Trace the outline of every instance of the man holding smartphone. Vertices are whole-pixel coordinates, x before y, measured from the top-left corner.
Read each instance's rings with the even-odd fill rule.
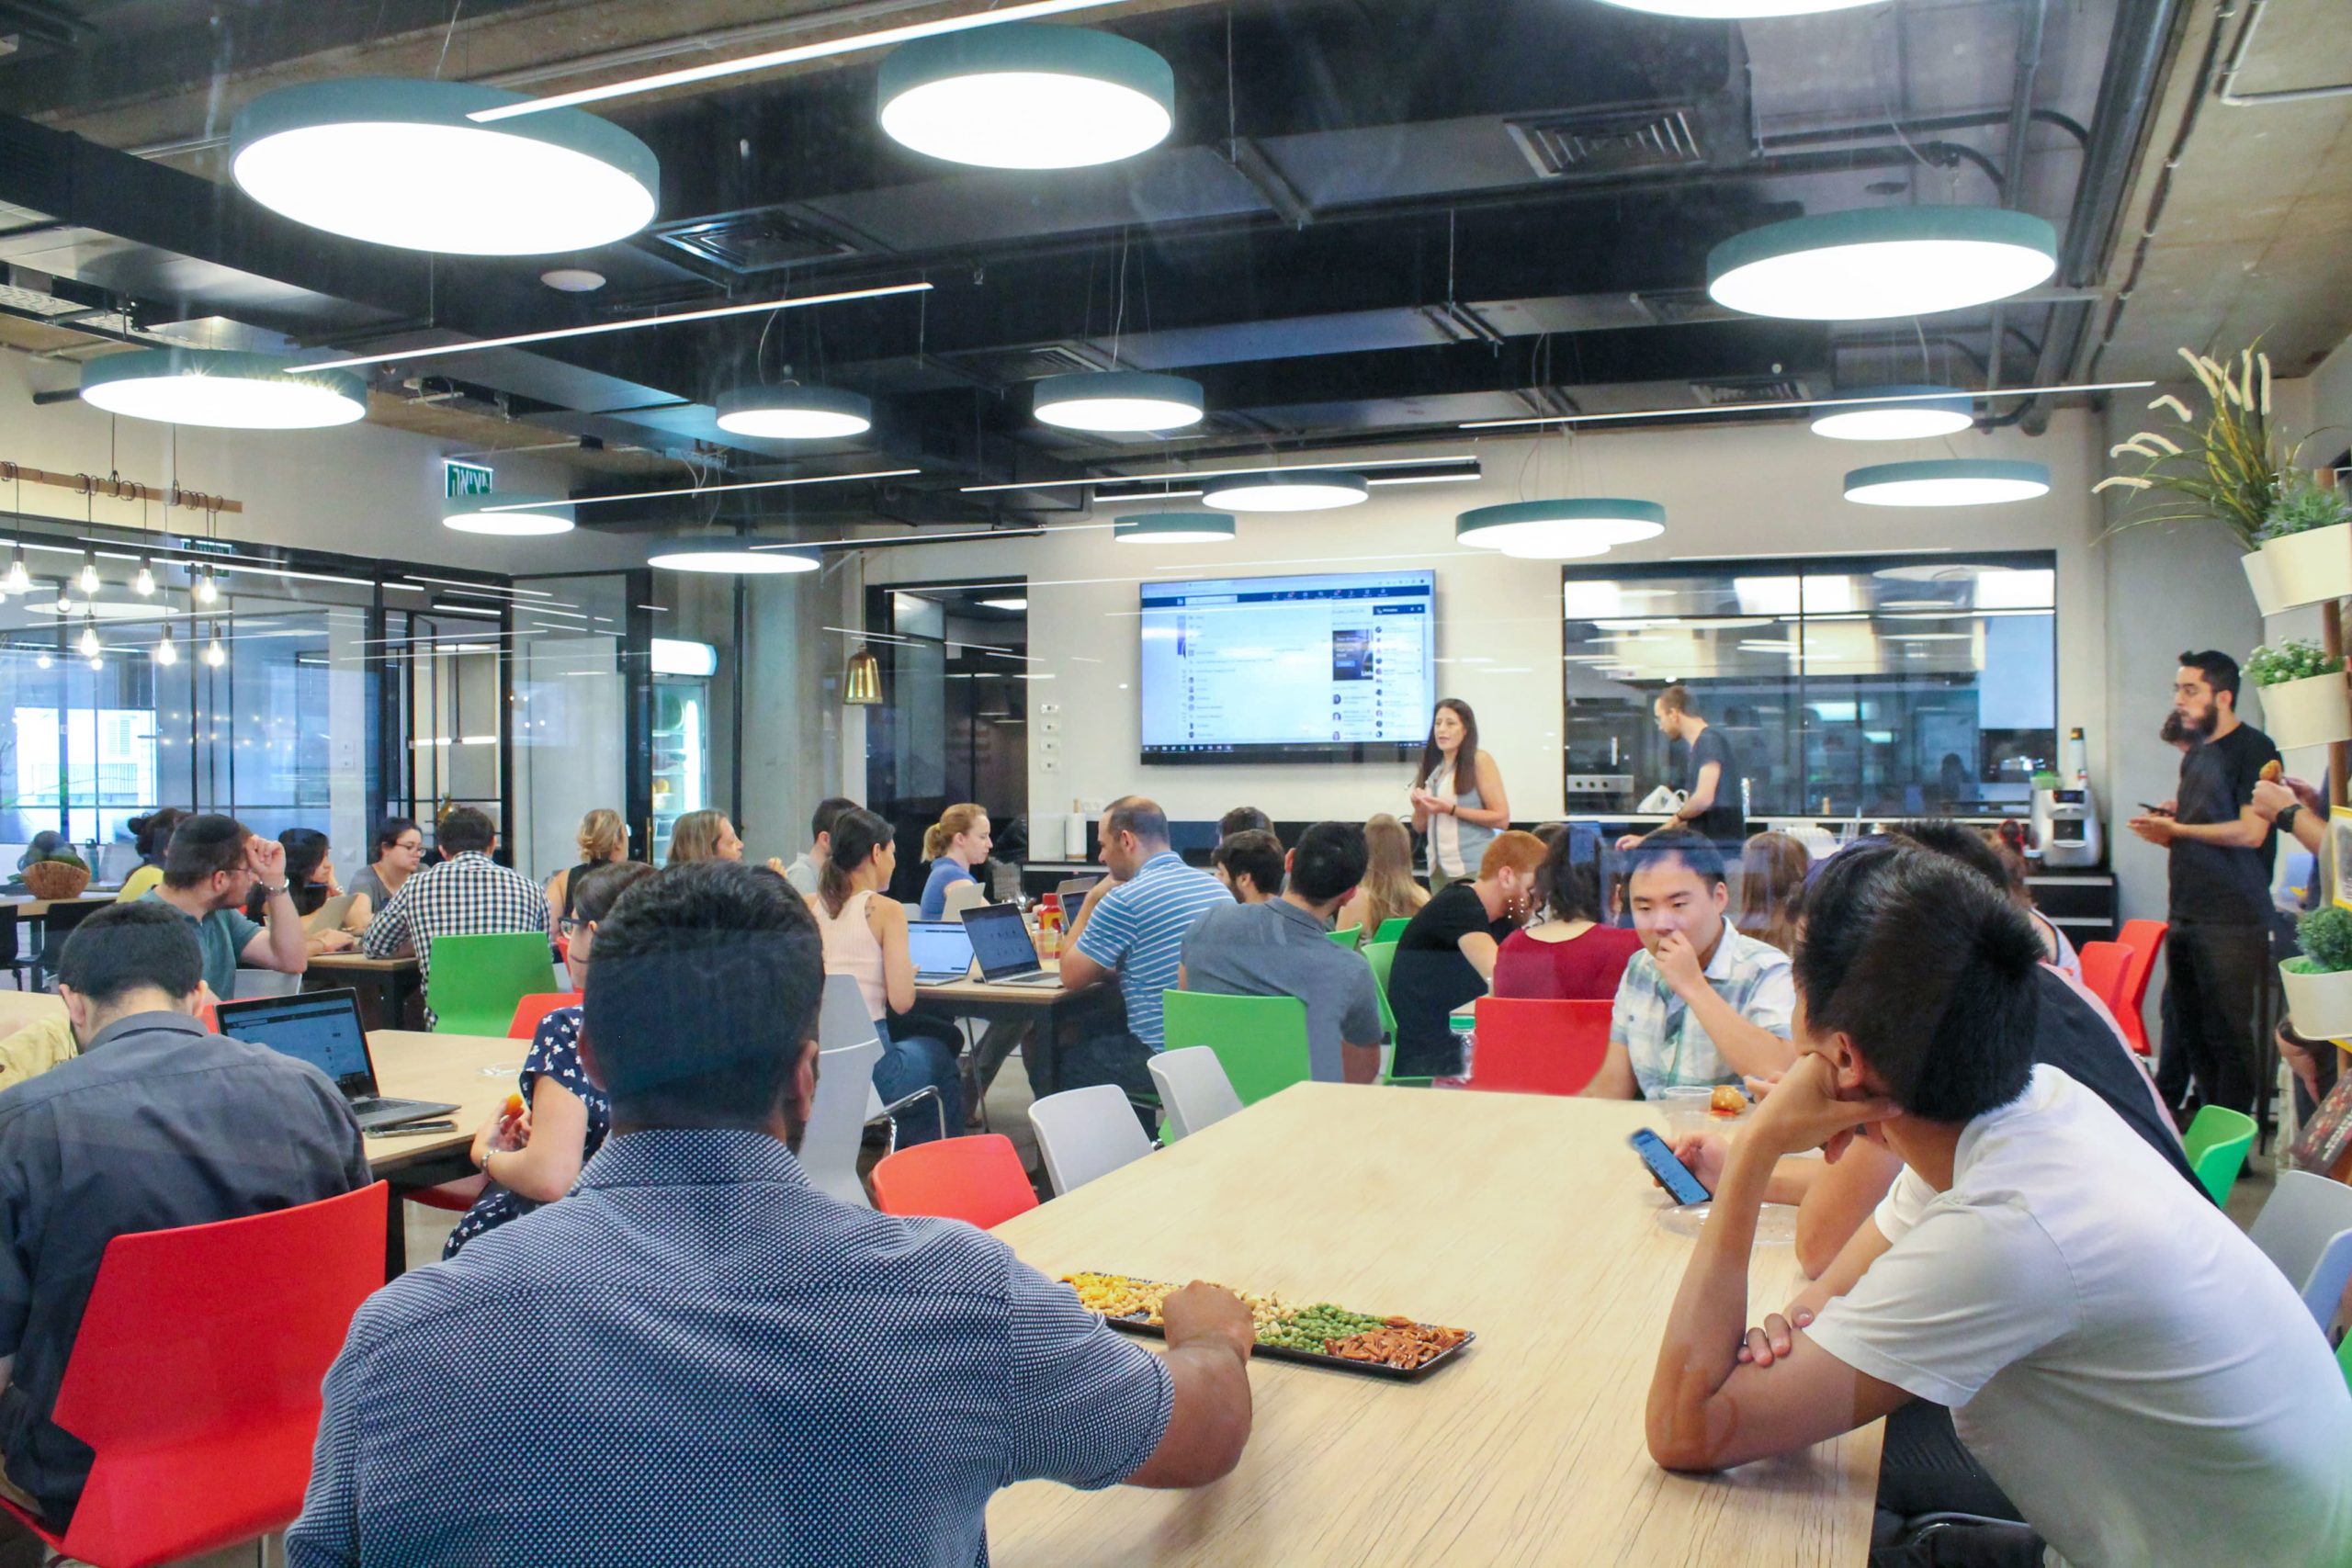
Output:
[[[1798,1057],[1734,1147],[1668,1319],[1649,1393],[1645,1431],[1654,1460],[1669,1470],[1711,1471],[1801,1449],[1890,1415],[1916,1397],[1951,1407],[1961,1439],[2048,1546],[2073,1562],[2221,1562],[2264,1540],[2268,1562],[2318,1567],[2352,1561],[2352,1398],[2314,1322],[2291,1286],[2223,1213],[2186,1185],[2098,1096],[2031,1058],[2041,945],[2025,915],[1983,878],[1922,849],[1891,844],[1854,848],[1829,863],[1807,897],[1807,935],[1796,959]],[[1835,1159],[1857,1135],[1883,1142],[1907,1168],[1838,1267],[1781,1313],[1750,1328],[1747,1288],[1758,1213],[1777,1159],[1815,1146]]]

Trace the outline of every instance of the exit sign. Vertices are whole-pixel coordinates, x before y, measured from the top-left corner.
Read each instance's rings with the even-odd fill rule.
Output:
[[[486,495],[492,490],[492,473],[490,468],[446,459],[447,494],[449,498]]]

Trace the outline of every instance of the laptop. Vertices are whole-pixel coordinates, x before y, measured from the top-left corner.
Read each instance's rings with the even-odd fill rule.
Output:
[[[974,954],[972,937],[960,920],[910,920],[908,926],[910,945],[917,984],[944,984],[967,978]]]
[[[340,1089],[359,1127],[368,1131],[456,1111],[456,1104],[382,1097],[362,1025],[355,989],[342,988],[221,1002],[217,1005],[218,1028],[223,1035],[272,1049],[320,1068]]]
[[[1057,897],[1066,919],[1074,917],[1081,906],[1084,898],[1101,877],[1081,875],[1062,880],[1057,889]]]
[[[990,904],[965,910],[963,922],[980,969],[980,978],[987,983],[1019,986],[1059,987],[1059,975],[1043,969],[1019,908],[1010,904]]]

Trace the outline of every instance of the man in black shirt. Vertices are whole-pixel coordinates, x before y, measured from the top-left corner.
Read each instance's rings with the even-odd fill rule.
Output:
[[[2182,761],[2177,795],[2171,811],[2135,816],[2129,824],[2134,834],[2169,852],[2168,1008],[2155,1081],[2167,1108],[2185,1115],[2204,1103],[2250,1113],[2255,1110],[2258,1056],[2256,1026],[2269,980],[2268,931],[2273,919],[2270,891],[2277,831],[2253,807],[2254,792],[2263,768],[2280,755],[2267,736],[2238,719],[2235,709],[2241,677],[2236,662],[2223,652],[2184,652],[2176,678],[2174,707],[2195,740]]]
[[[9,1359],[0,1397],[0,1490],[62,1533],[80,1501],[93,1450],[50,1418],[107,1244],[119,1235],[201,1224],[296,1206],[352,1191],[372,1180],[360,1134],[340,1093],[319,1069],[287,1055],[209,1033],[192,1015],[202,982],[202,956],[192,923],[164,903],[115,903],[86,919],[62,948],[57,983],[83,1054],[0,1095],[0,1355]]]
[[[1683,684],[1668,685],[1654,701],[1653,713],[1658,730],[1669,740],[1687,744],[1686,800],[1654,833],[1684,829],[1697,833],[1736,858],[1745,840],[1744,783],[1727,739],[1692,709],[1690,694]],[[1648,835],[1628,835],[1617,840],[1617,850],[1628,851]]]
[[[1411,918],[1393,956],[1386,992],[1396,1024],[1393,1076],[1419,1077],[1458,1075],[1464,1065],[1449,1022],[1450,1014],[1487,994],[1499,945],[1522,924],[1534,905],[1536,878],[1549,852],[1542,840],[1527,831],[1503,831],[1487,846],[1476,879],[1449,882]]]

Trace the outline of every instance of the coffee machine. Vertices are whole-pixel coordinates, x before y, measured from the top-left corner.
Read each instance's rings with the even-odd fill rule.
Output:
[[[2034,774],[2030,826],[2032,842],[2044,867],[2080,868],[2099,865],[2104,852],[2101,827],[2087,774],[2086,748],[2082,728],[2071,729],[2066,749],[2070,778],[2049,773]]]

